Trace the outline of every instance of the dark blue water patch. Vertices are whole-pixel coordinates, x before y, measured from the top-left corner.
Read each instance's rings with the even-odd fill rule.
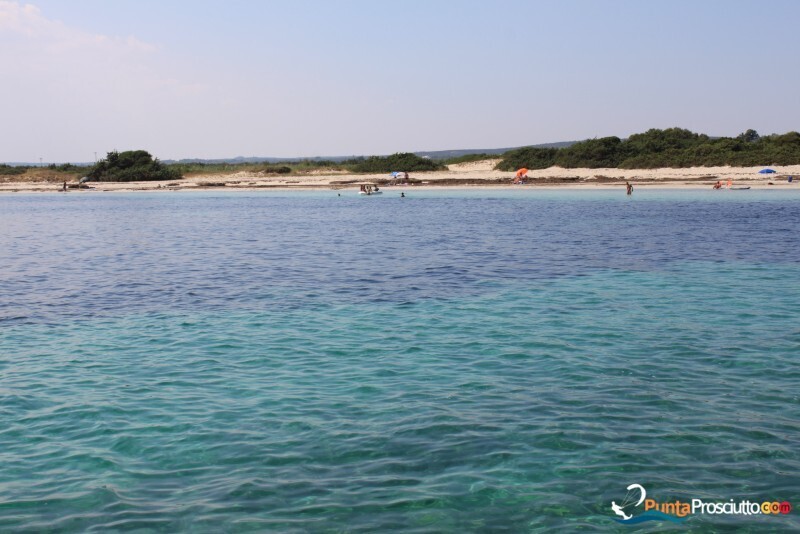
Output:
[[[664,270],[675,262],[700,261],[763,263],[800,262],[800,202],[771,197],[768,201],[731,200],[731,196],[698,200],[677,197],[661,201],[637,202],[580,193],[540,198],[529,195],[523,198],[439,197],[362,199],[317,193],[305,195],[217,194],[172,194],[7,196],[0,198],[0,324],[59,322],[78,318],[177,310],[275,309],[311,306],[319,302],[410,302],[478,293],[494,282],[584,275],[600,270]]]

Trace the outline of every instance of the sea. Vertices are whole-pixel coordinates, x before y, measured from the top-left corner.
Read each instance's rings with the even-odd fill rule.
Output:
[[[663,532],[798,532],[800,522],[800,190],[634,190],[549,190],[533,188],[423,190],[409,187],[366,198],[351,191],[74,192],[0,195],[0,532]],[[679,516],[682,502],[702,506]]]

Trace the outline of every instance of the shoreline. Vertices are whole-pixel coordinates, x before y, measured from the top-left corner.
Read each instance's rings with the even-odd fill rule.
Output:
[[[209,187],[164,188],[152,187],[127,187],[107,188],[97,187],[78,189],[70,189],[66,192],[56,187],[22,188],[0,188],[0,196],[18,194],[57,194],[130,193],[162,193],[167,194],[177,192],[249,192],[253,193],[260,192],[318,192],[325,191],[355,195],[360,191],[357,187],[335,188],[324,186],[284,186],[276,185],[257,187],[233,187],[229,186]],[[497,184],[475,185],[447,185],[427,184],[411,186],[387,186],[380,189],[386,193],[407,193],[417,191],[434,191],[505,190],[530,191],[534,190],[551,191],[624,191],[625,186],[624,182],[620,184],[587,184],[505,185]],[[712,191],[711,184],[694,184],[675,182],[655,184],[634,184],[634,196],[637,190],[666,191]],[[747,184],[739,185],[753,191],[787,191],[800,190],[800,185],[783,183],[774,185],[756,184]],[[722,191],[729,190],[723,186]]]
[[[411,183],[393,183],[388,174],[347,174],[319,171],[297,175],[271,175],[260,172],[233,172],[228,174],[188,175],[180,180],[137,182],[90,182],[87,188],[79,188],[76,181],[68,182],[68,192],[201,191],[328,190],[357,192],[360,184],[376,184],[388,191],[453,188],[460,189],[488,188],[549,189],[611,189],[624,188],[627,180],[636,188],[699,189],[710,189],[717,180],[721,181],[724,187],[729,179],[735,187],[750,187],[754,189],[785,189],[800,188],[800,183],[788,182],[788,176],[796,176],[800,182],[800,165],[774,167],[776,174],[763,175],[758,172],[762,167],[709,167],[646,169],[565,169],[558,167],[529,171],[526,185],[513,184],[514,172],[494,170],[497,159],[449,165],[447,170],[430,172],[410,173]],[[16,193],[61,192],[62,182],[39,181],[33,182],[8,181],[0,183],[0,193]]]

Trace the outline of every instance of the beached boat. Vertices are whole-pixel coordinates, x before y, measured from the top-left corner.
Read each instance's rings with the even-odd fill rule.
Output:
[[[735,190],[748,190],[752,188],[749,186],[733,186],[735,187],[731,187],[728,189]]]

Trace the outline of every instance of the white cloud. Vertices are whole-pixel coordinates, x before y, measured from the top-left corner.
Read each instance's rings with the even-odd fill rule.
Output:
[[[180,68],[173,68],[159,47],[131,36],[116,36],[93,33],[48,18],[34,5],[0,0],[0,70],[3,74],[4,91],[0,101],[0,121],[6,125],[0,129],[0,161],[34,160],[40,157],[54,162],[78,159],[90,160],[94,151],[101,153],[112,149],[147,148],[165,132],[156,125],[158,121],[179,122],[178,116],[185,116],[198,106],[197,100],[207,89],[203,83],[183,79]]]
[[[29,39],[29,44],[37,44],[67,50],[88,47],[122,50],[126,49],[147,52],[156,51],[156,46],[140,41],[133,36],[123,37],[113,37],[100,34],[94,34],[69,27],[57,20],[51,20],[42,15],[41,10],[34,5],[8,1],[0,0],[0,34],[23,36]]]

